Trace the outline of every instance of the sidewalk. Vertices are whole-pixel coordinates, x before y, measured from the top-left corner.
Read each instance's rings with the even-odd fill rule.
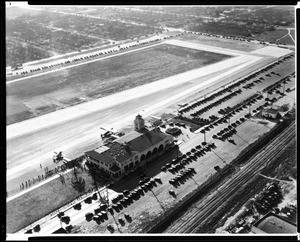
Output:
[[[51,178],[46,178],[45,180],[38,183],[39,184],[34,185],[29,188],[18,193],[7,198],[6,197],[6,202],[10,202],[10,201],[27,193],[28,192],[33,190],[57,178],[59,178],[59,174],[56,174],[50,177]],[[71,171],[73,169],[70,169],[66,171],[62,174],[65,174]]]

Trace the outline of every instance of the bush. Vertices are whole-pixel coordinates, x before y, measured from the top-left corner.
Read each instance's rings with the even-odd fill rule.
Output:
[[[214,166],[214,169],[217,171],[221,170],[220,169],[220,167],[218,166]]]
[[[94,193],[92,197],[91,198],[91,199],[96,200],[97,200],[98,197],[96,193]]]
[[[74,227],[71,225],[69,225],[65,227],[66,230],[69,234],[71,231]]]
[[[89,221],[92,219],[93,215],[93,213],[87,213],[86,215],[85,213],[86,220]]]
[[[34,232],[39,232],[40,230],[40,225],[39,224],[37,225],[33,228]]]
[[[92,201],[91,197],[89,197],[85,199],[84,202],[88,204],[91,204],[92,202]]]
[[[59,219],[60,218],[64,216],[64,212],[60,212],[58,215]]]
[[[76,210],[81,210],[81,203],[79,203],[75,205],[72,207]]]
[[[67,224],[69,224],[70,220],[70,217],[69,216],[65,216],[61,218],[61,221]]]

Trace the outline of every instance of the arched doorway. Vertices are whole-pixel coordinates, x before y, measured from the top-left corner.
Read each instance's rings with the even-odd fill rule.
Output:
[[[157,156],[158,152],[158,149],[155,147],[152,152],[153,157]]]
[[[161,153],[163,151],[164,147],[162,144],[158,147],[158,153]]]
[[[143,154],[140,158],[140,160],[141,162],[145,160],[146,158],[147,157]]]
[[[146,159],[149,160],[152,156],[152,152],[150,151],[148,151],[146,155]]]

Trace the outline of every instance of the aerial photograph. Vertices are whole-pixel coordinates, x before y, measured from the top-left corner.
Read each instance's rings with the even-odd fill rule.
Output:
[[[138,235],[253,236],[280,235],[297,237],[297,182],[296,131],[296,62],[295,5],[88,5],[31,5],[26,2],[5,2],[6,97],[6,239],[64,235],[107,236]]]

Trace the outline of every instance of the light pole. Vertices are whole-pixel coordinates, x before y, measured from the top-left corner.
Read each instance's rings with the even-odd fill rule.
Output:
[[[285,93],[285,87],[286,81],[284,79],[283,84],[283,93]]]

